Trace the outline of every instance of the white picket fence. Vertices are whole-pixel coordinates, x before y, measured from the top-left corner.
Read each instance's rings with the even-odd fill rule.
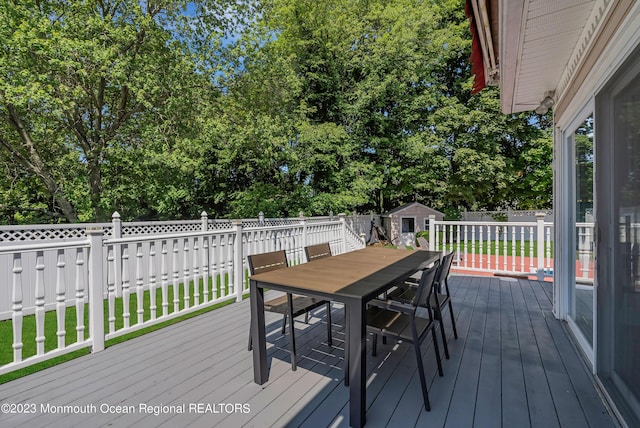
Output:
[[[362,230],[371,220],[370,215],[351,218],[343,215],[323,217],[267,220],[263,218],[228,221],[210,221],[204,212],[200,220],[157,225],[120,223],[117,214],[108,226],[108,233],[99,225],[92,225],[73,235],[53,240],[33,236],[0,244],[0,314],[6,321],[0,321],[0,328],[10,325],[13,357],[10,361],[0,361],[0,375],[77,349],[89,347],[94,351],[103,350],[105,341],[169,319],[223,302],[241,300],[248,291],[246,255],[284,249],[291,265],[305,262],[304,246],[329,242],[334,255],[364,247],[365,242]],[[553,224],[545,221],[542,213],[535,222],[468,222],[429,221],[429,250],[456,253],[454,268],[459,271],[525,276],[534,275],[540,280],[553,274]],[[576,275],[589,283],[593,274],[593,223],[577,224],[577,246]],[[45,337],[45,325],[55,325],[55,337]],[[33,351],[23,352],[24,344],[29,342]],[[350,225],[360,222],[359,234]],[[36,326],[29,331],[25,326],[27,321]]]
[[[338,254],[364,247],[364,240],[349,227],[343,214],[337,219],[291,219],[280,225],[261,225],[260,221],[251,224],[240,220],[225,223],[225,228],[173,233],[150,234],[135,236],[105,237],[105,230],[97,225],[86,228],[81,239],[52,242],[40,241],[0,246],[0,272],[6,272],[5,286],[0,287],[2,309],[12,319],[0,322],[11,324],[13,357],[11,361],[3,361],[0,370],[2,374],[85,347],[91,347],[94,352],[103,350],[105,341],[179,316],[230,300],[240,301],[248,291],[247,255],[284,249],[291,265],[305,262],[304,246],[329,242],[333,253]],[[24,343],[27,339],[35,341],[35,355],[23,355]],[[45,323],[55,323],[56,338],[45,337]],[[35,332],[28,332],[23,326],[31,315],[29,322],[35,325]],[[65,321],[69,315],[76,319],[72,327]],[[76,333],[68,332],[66,328],[74,328]]]
[[[539,213],[535,222],[436,221],[434,217],[430,219],[429,234],[429,249],[445,252],[456,252],[454,267],[457,271],[486,272],[499,275],[522,276],[535,275],[540,281],[552,276],[554,271],[553,260],[553,223],[544,221],[546,213]],[[594,266],[594,223],[577,223],[576,228],[576,247],[577,257],[575,270],[577,283],[593,284]]]
[[[455,252],[455,269],[462,270],[488,272],[500,275],[528,275],[533,274],[543,280],[545,275],[551,275],[553,271],[552,249],[553,223],[545,223],[543,216],[536,222],[483,222],[479,221],[469,222],[437,221],[430,219],[430,248],[446,252]]]

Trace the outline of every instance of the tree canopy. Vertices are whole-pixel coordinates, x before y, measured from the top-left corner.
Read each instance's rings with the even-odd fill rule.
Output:
[[[551,202],[551,137],[547,118],[534,114],[502,115],[496,87],[471,96],[470,37],[462,0],[326,0],[319,2],[296,0],[231,1],[117,0],[28,0],[0,5],[0,33],[2,40],[0,95],[0,222],[103,221],[116,209],[124,219],[156,219],[196,217],[203,209],[218,217],[277,216],[339,212],[385,211],[407,201],[419,201],[453,215],[462,209],[547,208]]]

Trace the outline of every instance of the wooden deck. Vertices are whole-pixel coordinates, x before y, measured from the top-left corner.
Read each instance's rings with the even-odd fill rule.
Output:
[[[147,427],[237,427],[244,426],[307,427],[348,426],[348,390],[343,383],[343,309],[336,303],[333,308],[334,348],[327,346],[324,308],[319,308],[308,324],[297,322],[298,371],[291,372],[286,338],[280,334],[281,318],[267,313],[270,379],[263,387],[253,383],[252,356],[247,350],[249,306],[246,300],[150,334],[0,386],[0,404],[27,404],[27,412],[8,414],[4,405],[0,414],[0,427],[70,427],[74,426]],[[459,338],[449,340],[451,359],[443,361],[444,377],[437,376],[432,344],[423,346],[433,411],[424,412],[414,354],[410,345],[391,343],[380,345],[377,358],[368,353],[367,427],[613,427],[617,425],[607,412],[562,323],[551,316],[551,284],[505,278],[451,276]],[[19,405],[10,410],[24,410]]]

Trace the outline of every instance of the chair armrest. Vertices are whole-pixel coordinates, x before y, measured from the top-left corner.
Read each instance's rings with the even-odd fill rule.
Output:
[[[411,277],[405,281],[401,282],[396,282],[392,283],[393,286],[401,288],[416,288],[418,285],[418,281],[414,281]]]
[[[399,302],[391,300],[387,300],[385,301],[377,299],[373,299],[367,303],[372,306],[378,307],[383,309],[392,310],[397,312],[408,313],[410,314],[414,312],[416,308],[412,305]]]

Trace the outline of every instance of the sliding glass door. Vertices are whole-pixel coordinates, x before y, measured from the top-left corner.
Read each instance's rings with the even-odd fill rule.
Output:
[[[574,200],[573,255],[571,256],[574,282],[571,292],[569,314],[575,325],[586,342],[588,348],[593,348],[593,320],[594,298],[593,288],[594,268],[594,144],[593,115],[588,116],[573,131],[569,138],[569,142],[572,147],[574,174],[574,184],[573,188]],[[591,353],[593,349],[588,349],[586,353]]]
[[[636,51],[596,97],[596,125],[598,169],[596,175],[598,195],[597,208],[599,236],[597,248],[598,270],[597,373],[630,426],[640,426],[640,191],[640,51]]]

